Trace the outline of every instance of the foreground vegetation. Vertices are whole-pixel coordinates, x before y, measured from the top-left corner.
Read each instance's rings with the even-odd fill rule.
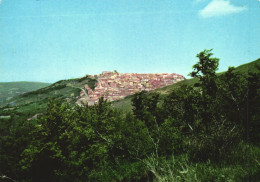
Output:
[[[259,144],[260,138],[259,132],[260,124],[260,68],[254,67],[257,71],[250,73],[237,72],[232,68],[220,75],[216,75],[219,59],[213,58],[210,50],[206,50],[196,55],[199,59],[198,63],[194,65],[191,76],[199,80],[193,84],[176,87],[170,94],[162,96],[155,92],[150,93],[140,92],[131,97],[132,103],[132,112],[123,111],[112,107],[110,103],[101,98],[97,105],[81,107],[72,105],[60,99],[54,99],[49,101],[46,114],[32,121],[28,121],[22,116],[12,115],[11,119],[0,119],[0,175],[3,180],[34,181],[167,181],[257,181],[260,177],[260,148]]]

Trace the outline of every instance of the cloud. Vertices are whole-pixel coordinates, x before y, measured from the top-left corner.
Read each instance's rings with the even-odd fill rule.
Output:
[[[230,1],[226,0],[212,0],[204,9],[200,10],[199,14],[204,18],[208,18],[218,16],[222,16],[230,14],[237,13],[241,12],[247,9],[247,7],[245,6],[236,6],[231,4]]]

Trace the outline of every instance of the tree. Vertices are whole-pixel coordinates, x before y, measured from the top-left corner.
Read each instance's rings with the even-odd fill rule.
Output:
[[[142,91],[140,92],[135,94],[132,100],[133,112],[136,118],[142,120],[143,122],[144,118],[144,117],[147,112],[147,107],[146,103],[147,103],[146,91]]]
[[[251,141],[256,143],[259,142],[260,138],[259,130],[260,126],[260,66],[256,66],[257,70],[258,68],[258,73],[249,73],[248,82],[248,100],[247,104],[248,108],[247,107],[248,115],[247,122],[244,124],[247,131],[247,140]]]
[[[216,93],[216,84],[215,80],[216,78],[216,71],[218,68],[219,63],[219,59],[217,58],[212,58],[213,53],[211,53],[212,49],[208,50],[204,50],[195,56],[199,58],[199,62],[198,62],[194,65],[193,66],[193,70],[189,75],[195,78],[199,78],[201,86],[203,90],[203,95],[208,94],[212,96],[214,96]]]

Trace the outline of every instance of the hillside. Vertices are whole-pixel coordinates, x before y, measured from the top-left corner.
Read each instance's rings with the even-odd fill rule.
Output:
[[[47,87],[34,91],[23,94],[8,100],[8,105],[4,106],[5,111],[12,110],[12,112],[25,113],[31,116],[37,113],[44,112],[48,102],[48,98],[60,98],[70,103],[75,104],[76,101],[77,104],[88,103],[88,105],[92,105],[98,102],[99,98],[103,95],[106,100],[113,101],[121,99],[140,91],[144,90],[148,91],[152,90],[176,83],[186,78],[182,76],[174,73],[139,74],[135,73],[128,73],[108,72],[106,71],[98,75],[88,75],[84,77],[80,78],[59,81]]]
[[[260,69],[260,58],[256,60],[239,66],[234,68],[236,72],[240,72],[246,74],[250,73],[255,73],[259,72],[259,69],[256,68],[259,67]],[[157,91],[161,93],[161,94],[168,93],[173,89],[180,86],[184,84],[187,85],[192,85],[197,82],[198,82],[198,79],[196,78],[190,78],[192,79],[187,79],[177,83],[178,84],[170,85],[168,86],[163,88],[159,88]],[[221,72],[217,74],[220,75],[226,72]]]
[[[40,89],[41,88],[46,87],[50,85],[50,83],[34,82],[0,82],[0,105],[5,104],[3,103],[9,102],[9,100],[16,96],[23,94],[27,92],[29,92]]]
[[[94,88],[95,83],[95,79],[91,79],[86,76],[81,78],[65,80],[62,80],[43,88],[34,91],[28,92],[25,93],[9,99],[8,103],[2,104],[2,112],[4,109],[5,113],[9,110],[12,110],[12,112],[16,112],[31,115],[42,112],[44,112],[45,109],[49,98],[61,98],[71,103],[75,103],[75,102],[77,98],[80,94],[81,88],[83,88],[88,83],[89,87]]]
[[[198,82],[198,79],[196,78],[192,78],[190,79],[186,79],[175,84],[170,85],[165,87],[159,88],[150,92],[156,92],[160,93],[161,97],[161,98],[168,94],[173,90],[176,88],[181,86],[182,85],[193,85]],[[259,72],[259,69],[256,68],[259,67],[260,69],[260,58],[256,60],[239,66],[235,68],[236,73],[237,72],[240,72],[246,74],[250,73],[255,73]],[[128,97],[127,97],[118,101],[113,102],[112,105],[115,108],[123,108],[124,110],[129,111],[132,109],[131,102],[132,97],[130,96]],[[217,74],[220,75],[226,72],[221,72]]]
[[[260,58],[256,60],[246,64],[241,65],[237,67],[236,66],[236,71],[237,71],[248,74],[248,72],[256,73],[259,72],[259,68],[258,70],[257,67],[260,68]]]
[[[80,78],[66,80],[62,80],[48,86],[35,91],[30,92],[11,98],[9,98],[8,103],[12,103],[12,105],[2,105],[2,111],[5,110],[4,114],[5,113],[10,110],[13,112],[23,113],[31,116],[37,113],[44,112],[49,98],[61,98],[73,104],[81,99],[85,97],[83,93],[83,87],[88,93],[89,89],[94,90],[96,84],[97,87],[97,81],[95,76],[87,75],[87,76]],[[154,90],[149,92],[156,92],[160,93],[161,97],[164,97],[164,95],[170,93],[174,89],[184,84],[188,85],[192,85],[197,82],[197,79],[191,78],[193,79],[188,79]],[[132,96],[130,95],[123,99],[112,101],[112,107],[130,111],[132,106],[131,105],[131,100]],[[236,67],[235,70],[243,73],[248,74],[248,72],[257,72],[257,65],[260,66],[260,59],[259,59],[252,62]],[[218,74],[225,73],[222,72]]]

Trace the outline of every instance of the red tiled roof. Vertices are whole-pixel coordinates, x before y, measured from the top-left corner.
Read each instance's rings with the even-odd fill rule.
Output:
[[[98,83],[96,83],[96,87],[94,91],[91,90],[87,84],[85,88],[88,92],[89,97],[88,101],[97,102],[99,98],[103,95],[105,99],[111,100],[116,100],[127,96],[135,93],[142,90],[147,90],[147,91],[151,90],[171,84],[175,83],[185,78],[181,75],[175,74],[170,74],[166,73],[158,74],[142,74],[132,73],[120,74],[116,72],[107,72],[105,71],[98,75]],[[85,96],[83,90],[80,94],[81,97]],[[145,87],[142,85],[144,83]]]

